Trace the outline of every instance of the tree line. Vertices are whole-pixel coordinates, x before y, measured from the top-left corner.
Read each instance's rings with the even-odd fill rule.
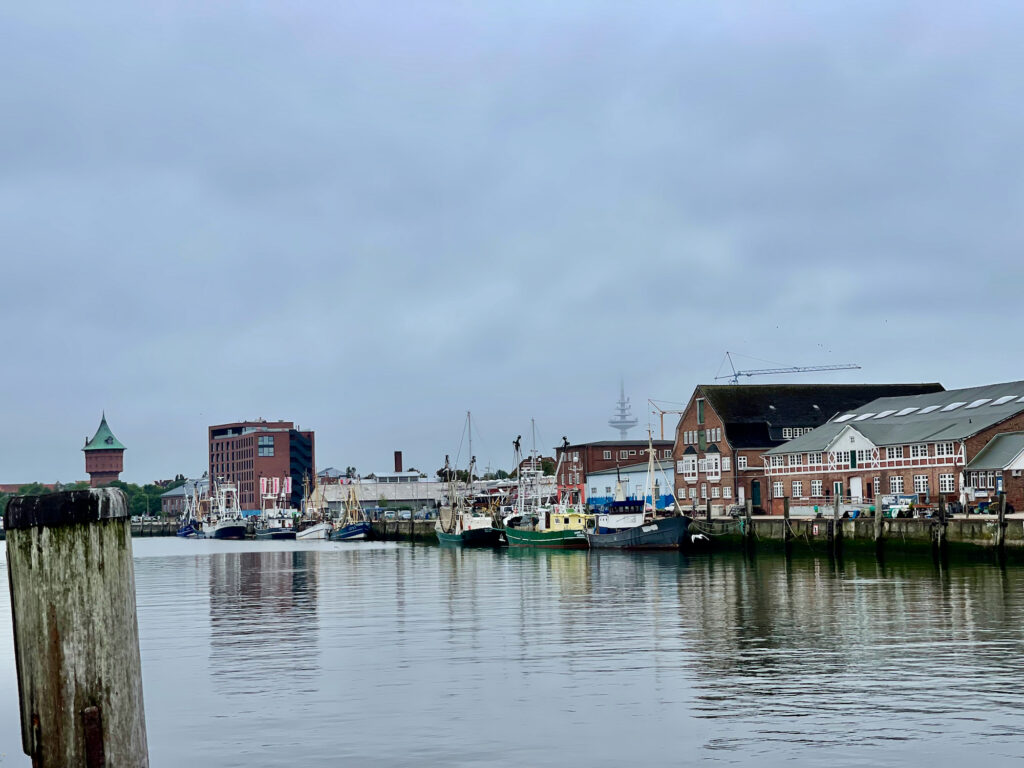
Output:
[[[183,475],[179,475],[172,481],[165,484],[149,483],[141,486],[117,480],[106,486],[121,489],[125,494],[131,516],[160,516],[161,512],[160,496],[168,491],[183,485],[186,481]],[[15,494],[0,494],[0,515],[5,511],[10,499],[17,495],[43,495],[58,491],[84,490],[90,487],[86,480],[64,485],[58,483],[52,488],[38,482],[31,483],[20,486]]]

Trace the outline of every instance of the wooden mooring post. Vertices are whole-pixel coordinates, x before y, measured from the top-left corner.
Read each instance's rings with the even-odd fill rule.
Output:
[[[1005,492],[1000,492],[998,496],[998,520],[995,539],[997,554],[1001,557],[1005,554],[1006,519],[1006,496]]]
[[[783,499],[783,508],[784,528],[783,535],[784,551],[788,554],[791,546],[792,534],[790,516],[790,497],[786,495]]]
[[[753,551],[755,538],[754,525],[752,518],[752,499],[745,499],[744,512],[744,539],[748,552]]]
[[[881,494],[876,491],[875,500],[875,506],[873,524],[873,538],[877,556],[881,556],[884,551],[884,523],[881,498]]]
[[[841,556],[842,550],[842,525],[840,512],[841,508],[841,496],[837,493],[834,498],[833,521],[833,539],[832,541],[834,554],[837,558]]]
[[[4,518],[14,634],[15,661],[19,690],[23,748],[35,768],[84,768],[145,767],[149,765],[144,713],[129,513],[123,492],[116,489],[95,489],[12,498]]]

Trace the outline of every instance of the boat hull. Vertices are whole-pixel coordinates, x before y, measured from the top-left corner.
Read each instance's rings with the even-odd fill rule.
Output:
[[[465,547],[498,547],[502,545],[502,530],[494,528],[484,528],[472,529],[459,533],[446,533],[435,527],[435,531],[440,543]]]
[[[246,538],[247,526],[245,522],[238,523],[218,524],[213,531],[213,538],[224,540],[238,540]]]
[[[330,535],[330,541],[347,541],[366,540],[372,537],[372,530],[370,522],[360,522],[347,525],[339,529],[334,530]]]
[[[516,547],[530,547],[556,549],[585,549],[589,547],[586,533],[581,530],[535,531],[511,528],[506,528],[505,533],[509,546]]]
[[[263,540],[293,540],[297,537],[294,529],[256,529],[255,534],[256,539]]]
[[[656,519],[650,523],[610,533],[587,533],[586,537],[591,548],[597,549],[610,548],[608,549],[653,550],[678,549],[684,545],[691,518],[684,516]]]
[[[202,536],[202,534],[193,524],[190,524],[180,527],[176,534],[178,537],[187,538],[197,538]]]
[[[319,523],[296,533],[296,539],[301,540],[327,540],[331,534],[332,526],[328,523]]]

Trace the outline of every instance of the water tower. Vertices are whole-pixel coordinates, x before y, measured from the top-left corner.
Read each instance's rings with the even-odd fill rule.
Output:
[[[634,427],[639,423],[638,419],[631,414],[630,400],[624,395],[624,382],[620,380],[620,397],[617,403],[615,411],[612,418],[608,421],[608,425],[614,429],[620,430],[620,440],[626,440],[628,430]]]

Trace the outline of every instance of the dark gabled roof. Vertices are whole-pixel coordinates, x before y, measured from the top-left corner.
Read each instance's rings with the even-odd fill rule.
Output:
[[[782,432],[783,427],[814,427],[819,426],[838,413],[857,408],[878,398],[910,396],[945,391],[940,383],[918,383],[914,384],[795,384],[773,385],[699,385],[697,394],[705,398],[725,425],[725,436],[734,448],[769,448],[783,443]]]
[[[620,447],[642,445],[646,445],[647,440],[643,438],[639,438],[635,440],[604,440],[581,443],[572,443],[564,447],[571,448],[594,447]],[[673,440],[666,440],[654,439],[653,445],[661,447],[669,447],[673,446]],[[555,450],[562,450],[563,446],[555,446]]]

